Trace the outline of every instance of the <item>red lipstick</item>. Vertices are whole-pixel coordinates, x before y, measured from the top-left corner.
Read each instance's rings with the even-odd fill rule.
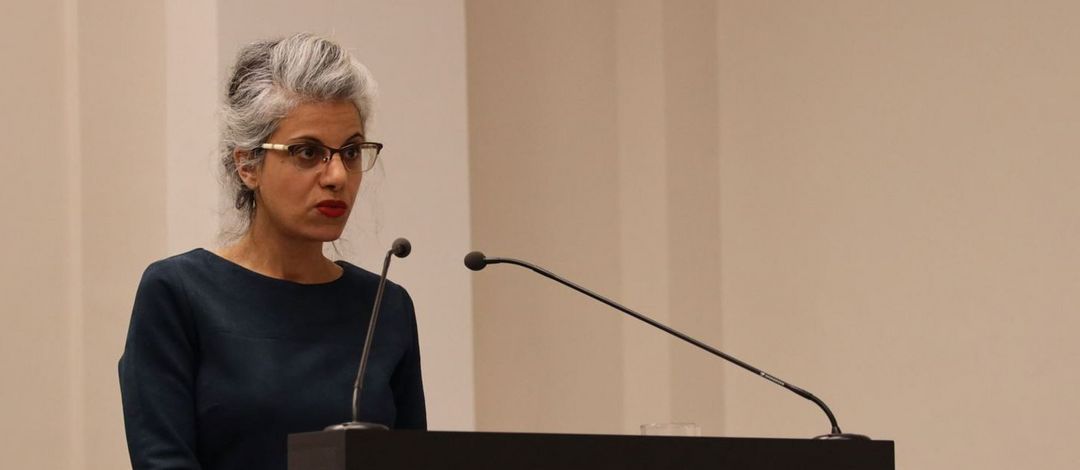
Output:
[[[336,200],[325,200],[320,202],[316,205],[316,209],[325,216],[333,218],[337,218],[343,216],[347,211],[347,205],[344,201]]]

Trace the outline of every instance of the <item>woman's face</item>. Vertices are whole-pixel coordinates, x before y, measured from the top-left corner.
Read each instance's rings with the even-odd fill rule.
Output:
[[[268,229],[285,238],[300,241],[333,241],[340,237],[353,207],[362,177],[360,170],[347,170],[336,152],[328,163],[320,163],[312,168],[301,168],[287,150],[266,150],[263,164],[253,170],[241,170],[241,176],[248,187],[257,188],[254,228]],[[358,110],[353,103],[344,101],[301,103],[279,121],[277,129],[268,139],[268,143],[289,145],[314,142],[333,148],[340,148],[350,143],[365,141]]]

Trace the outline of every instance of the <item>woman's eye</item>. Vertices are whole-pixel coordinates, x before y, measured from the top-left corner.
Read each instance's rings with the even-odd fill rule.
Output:
[[[297,157],[307,160],[311,160],[319,158],[322,152],[318,146],[303,144],[305,145],[295,145],[290,148],[290,154]]]
[[[357,146],[353,145],[354,146],[348,146],[342,149],[340,153],[343,159],[348,160],[354,160],[360,157],[360,150]]]

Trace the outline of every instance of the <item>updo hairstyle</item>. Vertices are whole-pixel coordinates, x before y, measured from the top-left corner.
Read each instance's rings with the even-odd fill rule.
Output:
[[[335,42],[307,33],[300,33],[286,38],[262,41],[247,45],[240,50],[233,68],[220,114],[221,124],[220,156],[226,190],[233,196],[235,208],[240,212],[240,235],[248,230],[257,210],[255,191],[247,187],[240,178],[234,156],[237,151],[248,152],[242,164],[246,167],[257,167],[262,164],[265,152],[255,150],[276,130],[280,120],[299,104],[309,102],[336,101],[351,101],[357,106],[364,132],[368,133],[368,122],[372,118],[377,85],[367,68]]]

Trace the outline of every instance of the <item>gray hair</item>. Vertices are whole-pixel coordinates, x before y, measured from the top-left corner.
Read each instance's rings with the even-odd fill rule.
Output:
[[[357,106],[364,131],[368,133],[368,122],[372,117],[377,85],[367,68],[335,42],[307,33],[300,33],[286,38],[262,41],[247,45],[239,51],[230,79],[223,106],[220,113],[221,125],[220,157],[224,170],[223,178],[227,189],[234,195],[235,206],[240,212],[242,226],[240,232],[246,232],[256,212],[255,192],[244,184],[239,176],[234,155],[237,150],[257,149],[277,128],[279,121],[299,103],[343,100],[352,102]],[[243,167],[256,167],[262,164],[264,152],[251,152]]]

